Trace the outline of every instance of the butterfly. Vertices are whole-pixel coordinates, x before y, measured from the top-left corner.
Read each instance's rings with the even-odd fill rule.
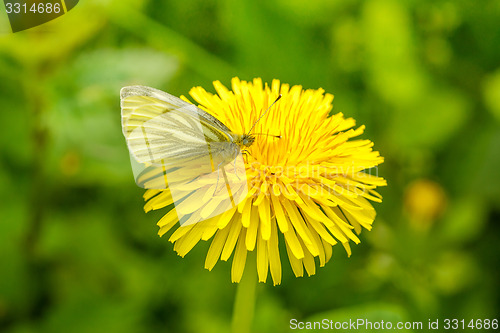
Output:
[[[248,189],[242,152],[254,143],[255,135],[249,134],[236,134],[216,118],[198,107],[168,93],[146,86],[128,86],[120,89],[122,128],[131,157],[132,167],[137,185],[147,189],[165,190],[170,194],[169,202],[173,203],[181,226],[192,224],[221,214],[228,210],[236,207],[247,195]]]

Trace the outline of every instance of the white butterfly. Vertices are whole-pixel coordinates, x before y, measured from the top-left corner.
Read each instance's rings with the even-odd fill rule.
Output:
[[[121,104],[122,130],[127,142],[136,182],[139,186],[149,189],[164,189],[169,191],[181,225],[189,225],[223,213],[228,210],[235,207],[246,197],[248,190],[244,161],[241,153],[243,149],[252,145],[255,139],[253,135],[247,134],[240,135],[233,133],[219,120],[197,107],[165,92],[145,86],[129,86],[121,89]]]

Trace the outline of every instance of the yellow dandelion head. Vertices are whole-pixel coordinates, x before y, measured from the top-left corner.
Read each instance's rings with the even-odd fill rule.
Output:
[[[363,133],[364,125],[354,130],[355,121],[351,118],[344,118],[342,113],[331,115],[333,95],[327,94],[321,89],[305,90],[300,86],[289,86],[274,79],[270,87],[259,78],[249,82],[232,79],[232,92],[218,81],[214,82],[216,96],[199,87],[192,88],[190,94],[200,107],[221,121],[235,134],[248,134],[251,127],[255,140],[249,147],[245,147],[244,158],[248,186],[248,192],[238,205],[222,214],[194,224],[178,227],[169,240],[174,243],[174,250],[181,256],[186,255],[200,240],[211,241],[204,267],[211,270],[220,259],[226,261],[232,256],[232,282],[239,282],[242,276],[248,252],[256,250],[257,269],[259,282],[266,282],[269,270],[275,285],[281,283],[282,273],[279,242],[284,244],[293,273],[298,277],[304,275],[304,267],[308,275],[316,274],[315,256],[323,267],[331,258],[333,246],[340,242],[350,256],[350,242],[360,243],[358,236],[363,228],[370,230],[376,214],[369,200],[381,203],[381,196],[373,189],[387,184],[385,180],[366,171],[382,163],[384,158],[372,149],[373,143],[368,140],[349,140]],[[145,210],[160,209],[173,203],[167,190],[148,190],[145,194]],[[160,229],[159,234],[163,235],[177,224],[174,208],[158,222]],[[281,98],[268,112],[263,114],[281,93]]]

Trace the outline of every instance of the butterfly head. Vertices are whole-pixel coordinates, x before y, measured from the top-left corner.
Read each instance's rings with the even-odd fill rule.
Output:
[[[252,135],[249,134],[239,135],[235,143],[242,147],[249,147],[254,143],[255,139],[256,138]]]

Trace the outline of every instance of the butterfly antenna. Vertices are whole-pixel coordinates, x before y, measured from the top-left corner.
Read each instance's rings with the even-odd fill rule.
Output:
[[[252,136],[260,135],[264,135],[269,136],[280,139],[281,137],[281,135],[275,135],[264,133],[255,133],[251,135],[254,135]]]
[[[249,131],[248,130],[248,135],[250,134],[252,130],[256,125],[271,108],[282,96],[280,93],[279,95],[276,99],[268,108],[259,118],[253,125]]]

